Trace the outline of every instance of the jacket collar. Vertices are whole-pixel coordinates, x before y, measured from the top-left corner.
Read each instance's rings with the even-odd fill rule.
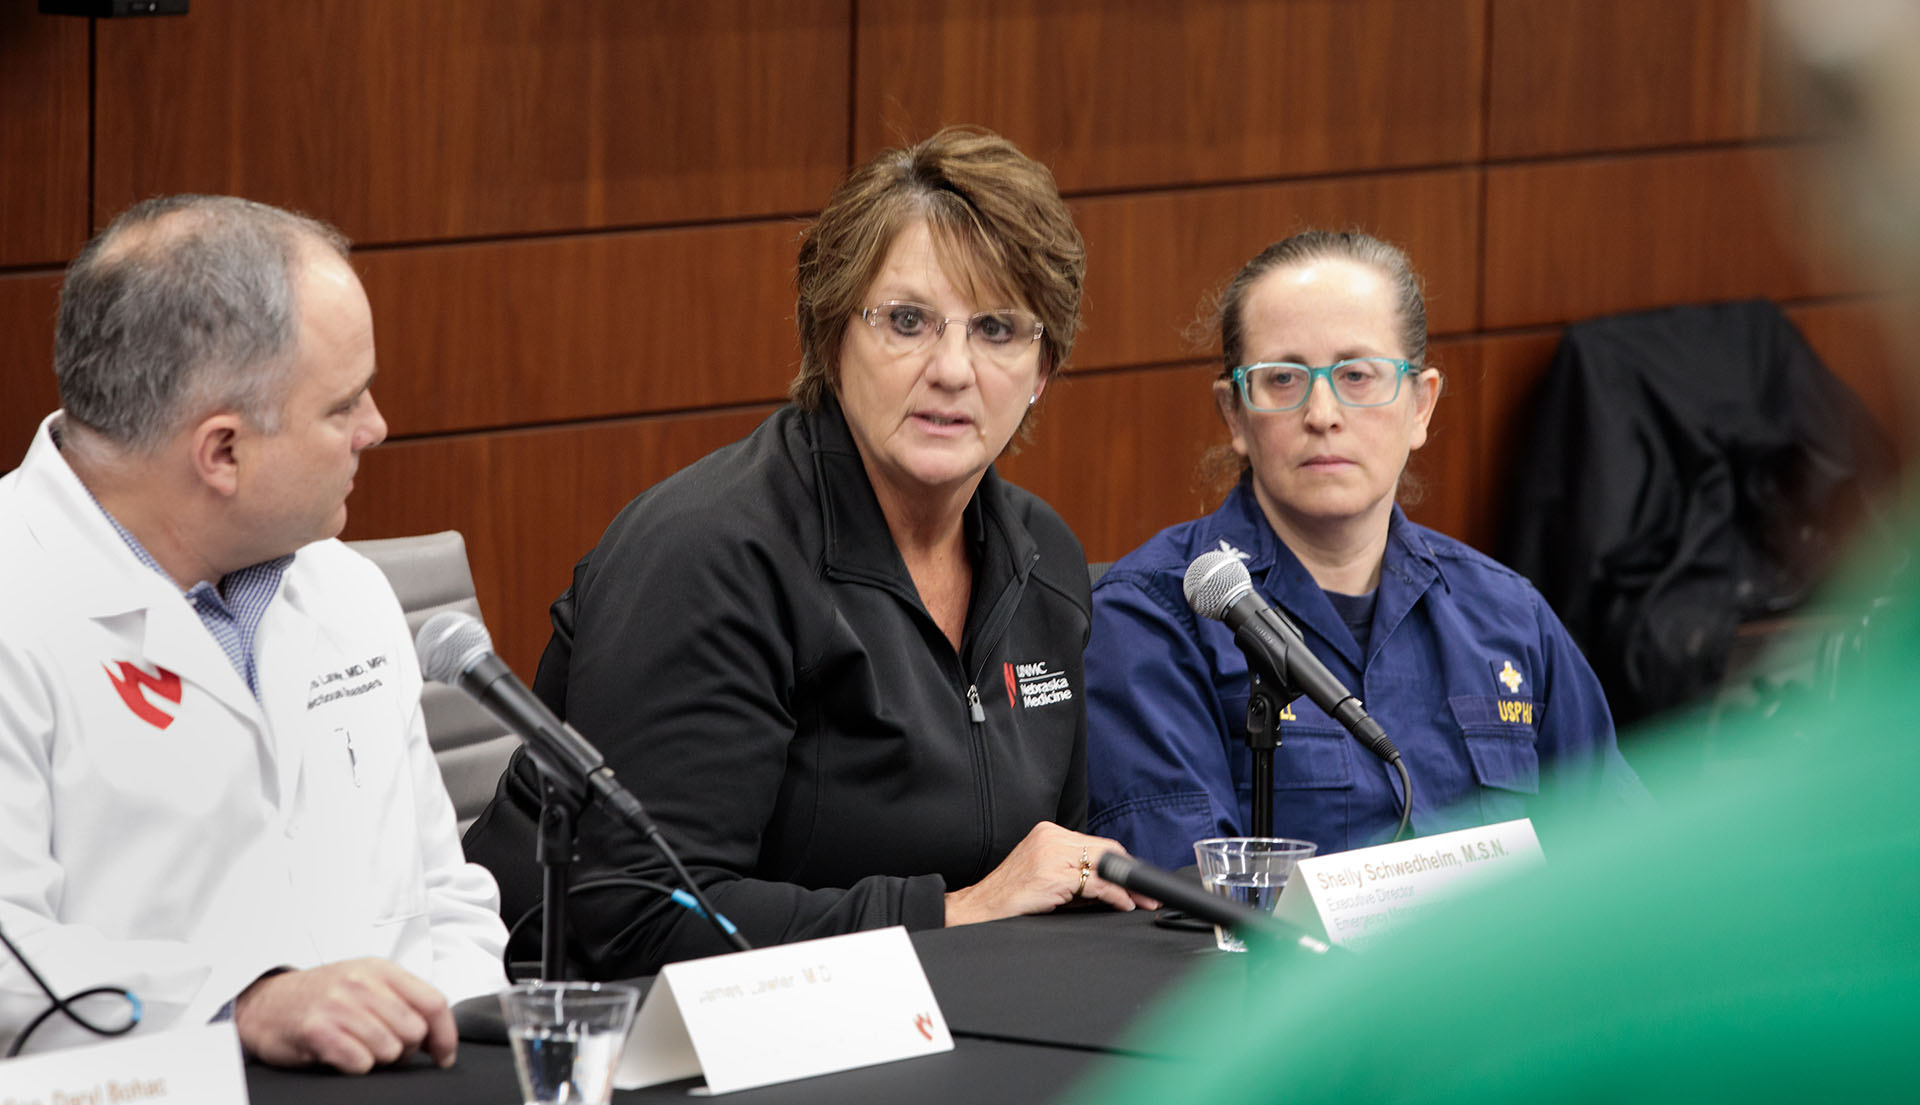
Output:
[[[810,437],[821,517],[826,568],[845,575],[907,588],[908,593],[918,596],[879,505],[864,464],[836,398],[828,394],[818,411],[802,415]],[[965,508],[965,532],[976,561],[975,596],[997,595],[1008,582],[1025,582],[1038,548],[1012,509],[1006,485],[990,465]]]
[[[167,578],[143,564],[116,532],[101,506],[75,473],[55,443],[52,430],[64,413],[56,411],[42,422],[18,471],[20,517],[34,542],[47,554],[47,565],[61,577],[77,608],[89,617],[103,618],[151,608],[179,595],[178,588]]]
[[[258,705],[253,695],[173,581],[142,562],[114,529],[103,509],[75,473],[53,440],[52,427],[64,412],[56,412],[43,421],[17,473],[19,515],[32,541],[44,552],[51,585],[70,598],[74,611],[96,622],[137,619],[121,631],[137,635],[144,659],[196,682],[244,717],[258,718]]]
[[[1357,672],[1366,669],[1351,633],[1293,551],[1275,533],[1258,504],[1248,476],[1243,476],[1213,518],[1217,524],[1205,534],[1206,547],[1232,550],[1241,555],[1259,592],[1320,640],[1314,643],[1333,649]],[[1421,530],[1411,523],[1396,503],[1390,517],[1367,660],[1376,655],[1430,586],[1446,584],[1439,562]]]

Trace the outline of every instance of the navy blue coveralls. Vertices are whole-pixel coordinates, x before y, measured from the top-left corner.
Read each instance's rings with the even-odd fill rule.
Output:
[[[1248,682],[1247,662],[1226,625],[1195,616],[1181,591],[1187,565],[1203,552],[1224,548],[1242,556],[1257,590],[1299,625],[1310,650],[1360,699],[1401,750],[1414,784],[1413,832],[1422,835],[1527,816],[1547,768],[1576,799],[1643,801],[1645,790],[1619,753],[1609,711],[1597,678],[1546,602],[1525,579],[1475,550],[1392,513],[1366,656],[1322,590],[1270,527],[1244,479],[1215,513],[1165,530],[1113,565],[1096,586],[1087,658],[1089,832],[1114,837],[1136,855],[1171,868],[1194,863],[1193,841],[1250,831],[1250,755],[1244,743]],[[1399,777],[1303,696],[1280,716],[1281,747],[1275,752],[1275,834],[1315,841],[1322,854],[1385,842],[1398,824]]]

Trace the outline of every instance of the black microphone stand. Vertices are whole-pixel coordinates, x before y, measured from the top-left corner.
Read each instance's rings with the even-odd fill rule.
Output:
[[[1287,683],[1270,679],[1262,674],[1259,658],[1264,655],[1256,639],[1243,631],[1236,631],[1236,639],[1247,656],[1250,678],[1245,741],[1251,754],[1251,836],[1273,837],[1274,803],[1274,751],[1280,746],[1279,717],[1288,704],[1304,693]]]
[[[570,865],[576,857],[577,821],[586,801],[585,791],[563,789],[547,771],[541,769],[541,802],[536,858],[542,869],[543,898],[541,905],[542,924],[541,977],[542,981],[565,981],[567,977],[565,948],[567,899]]]

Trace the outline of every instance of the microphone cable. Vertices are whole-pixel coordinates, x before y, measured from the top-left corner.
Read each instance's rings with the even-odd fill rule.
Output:
[[[1399,823],[1390,842],[1401,842],[1408,833],[1413,797],[1413,788],[1409,772],[1398,748],[1377,722],[1365,712],[1358,699],[1349,695],[1328,713],[1349,732],[1351,736],[1398,773],[1402,786]],[[1270,608],[1261,615],[1272,615],[1272,622],[1298,639],[1300,633],[1277,611]],[[1284,639],[1287,633],[1275,632]]]
[[[743,935],[713,907],[637,798],[620,783],[596,747],[549,711],[494,653],[490,636],[480,620],[459,611],[443,611],[430,617],[417,632],[415,646],[423,678],[460,689],[519,737],[539,771],[558,787],[570,782],[584,803],[595,802],[611,818],[642,835],[669,864],[684,888],[671,893],[691,896],[697,913],[710,921],[721,938],[736,951],[753,950]],[[497,695],[489,690],[498,684],[507,690]],[[492,674],[475,674],[484,665]]]
[[[1399,842],[1405,838],[1409,829],[1410,815],[1412,804],[1412,785],[1408,771],[1402,758],[1396,754],[1389,762],[1398,772],[1402,785],[1404,797],[1401,807],[1399,823],[1391,842]]]
[[[63,997],[57,994],[35,969],[18,947],[0,930],[0,941],[20,964],[32,980],[49,997],[50,1005],[26,1025],[7,1050],[5,1058],[10,1059],[19,1055],[31,1034],[56,1013],[60,1013],[84,1029],[99,1036],[109,1038],[123,1035],[131,1031],[142,1021],[143,1006],[138,997],[124,988],[108,986],[95,987]],[[69,1004],[89,997],[116,993],[125,998],[131,1007],[128,1022],[116,1028],[104,1028],[92,1023]]]
[[[730,943],[739,939],[736,926],[722,914],[702,906],[703,896],[699,900],[685,889],[672,887],[658,881],[634,876],[610,876],[592,879],[569,886],[566,895],[569,899],[582,892],[614,888],[637,888],[666,895],[675,903],[713,924]],[[510,983],[517,981],[513,976],[509,950],[522,931],[542,913],[544,898],[536,901],[511,924],[503,951],[503,960]]]

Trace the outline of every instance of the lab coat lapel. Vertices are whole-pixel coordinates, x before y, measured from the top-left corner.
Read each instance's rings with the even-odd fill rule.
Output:
[[[305,610],[299,586],[298,553],[282,578],[281,591],[266,613],[257,636],[264,645],[256,650],[262,704],[272,721],[271,732],[285,735],[273,752],[278,772],[278,791],[289,803],[298,790],[308,743],[297,736],[307,732],[306,718],[312,679],[316,673],[298,666],[294,658],[311,658],[317,651],[314,640],[321,634],[316,619]]]
[[[187,682],[200,688],[260,733],[264,730],[264,715],[240,674],[190,604],[156,573],[149,573],[171,594],[155,595],[146,609],[142,649],[149,662],[171,670]]]
[[[56,415],[44,422],[21,467],[22,493],[16,501],[34,541],[46,550],[58,576],[54,585],[77,597],[83,613],[125,642],[133,655],[115,658],[167,669],[225,706],[261,734],[264,718],[247,685],[171,579],[139,561],[54,445],[47,425]]]

